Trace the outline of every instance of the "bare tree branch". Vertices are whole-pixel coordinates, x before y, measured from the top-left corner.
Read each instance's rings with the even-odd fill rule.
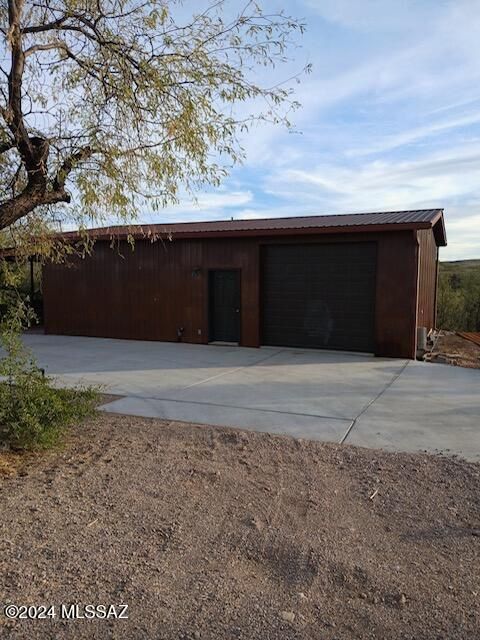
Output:
[[[40,51],[58,50],[59,49],[64,50],[66,47],[64,42],[58,40],[49,43],[32,45],[32,46],[28,48],[24,51],[24,55],[25,59],[31,55]]]
[[[72,154],[65,159],[57,173],[53,182],[54,191],[60,191],[64,190],[66,180],[70,173],[77,165],[91,157],[94,153],[94,149],[90,147],[86,147]]]
[[[53,31],[57,29],[67,20],[67,16],[62,16],[62,17],[52,22],[41,25],[28,26],[21,29],[22,34],[28,34],[41,33],[49,31]]]
[[[4,113],[6,121],[16,141],[20,153],[24,159],[26,164],[30,164],[32,159],[32,151],[27,131],[24,123],[22,109],[22,83],[25,59],[22,47],[22,39],[20,27],[20,23],[24,0],[8,0],[9,38],[11,46],[11,69],[8,78],[8,106]]]

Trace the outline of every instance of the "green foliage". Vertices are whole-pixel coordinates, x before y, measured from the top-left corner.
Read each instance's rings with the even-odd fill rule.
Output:
[[[10,311],[2,326],[0,341],[5,354],[0,363],[0,376],[4,379],[0,384],[0,443],[21,449],[46,448],[56,443],[66,427],[91,415],[95,410],[97,394],[93,388],[75,389],[59,389],[54,387],[51,380],[39,369],[32,355],[23,345],[20,335],[22,325],[30,314],[22,304]]]
[[[480,261],[469,260],[449,263],[440,263],[438,301],[438,315],[437,324],[439,328],[460,331],[480,331]]]
[[[299,105],[293,98],[293,88],[300,75],[311,70],[309,65],[297,68],[288,82],[272,81],[271,68],[290,62],[289,52],[295,49],[305,24],[275,9],[262,9],[256,1],[240,3],[212,0],[191,3],[190,13],[180,0],[127,1],[123,0],[41,0],[16,2],[16,14],[0,8],[0,21],[6,72],[0,80],[0,141],[5,149],[0,155],[0,206],[19,194],[29,193],[26,186],[42,174],[44,194],[13,214],[18,221],[28,210],[55,223],[66,218],[81,228],[116,216],[123,220],[133,218],[142,207],[152,210],[176,202],[182,194],[204,186],[217,186],[234,164],[242,160],[241,134],[250,126],[267,121],[290,126],[290,115]],[[31,162],[37,163],[30,173],[19,150],[20,144],[31,145],[32,140],[41,146]],[[16,68],[15,82],[8,84],[7,73],[13,66],[13,54],[26,60],[24,66]],[[21,88],[21,114],[13,91]]]
[[[31,299],[30,268],[30,262],[20,259],[15,261],[2,259],[0,256],[0,323],[3,322],[9,312],[13,309],[21,315],[21,320],[26,327],[37,323],[40,319],[42,309],[41,302],[40,279],[41,281],[41,265],[37,262],[34,263],[34,284],[33,299]],[[25,305],[22,312],[20,313],[19,302]],[[30,309],[27,316],[25,314],[28,307]]]

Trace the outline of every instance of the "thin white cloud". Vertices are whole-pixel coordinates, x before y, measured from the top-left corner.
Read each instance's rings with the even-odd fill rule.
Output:
[[[253,199],[253,193],[250,191],[238,191],[218,190],[220,191],[199,194],[195,200],[185,194],[181,196],[179,204],[163,209],[161,214],[162,218],[178,215],[181,214],[183,217],[188,216],[207,213],[209,215],[218,215],[218,212],[223,210],[248,205]]]
[[[453,207],[451,211],[447,213],[447,222],[446,226],[448,241],[448,246],[440,251],[441,260],[454,260],[465,259],[479,256],[480,238],[480,214],[476,213],[472,215],[465,215],[465,206],[458,211]],[[462,217],[455,218],[455,214]],[[476,212],[480,208],[476,207]]]
[[[392,206],[396,208],[405,208],[423,203],[434,203],[438,206],[443,201],[467,194],[478,193],[480,189],[480,145],[476,144],[467,153],[462,147],[445,152],[431,154],[420,159],[404,162],[380,160],[359,165],[343,166],[328,164],[320,165],[311,170],[301,169],[286,170],[271,178],[269,182],[269,187],[277,182],[294,190],[296,184],[310,185],[324,197],[326,193],[337,205],[346,210],[372,208],[372,203],[379,203],[381,208]]]
[[[190,210],[206,210],[214,208],[227,208],[245,205],[252,201],[253,195],[251,191],[227,191],[223,192],[216,192],[198,195],[197,202],[192,202],[189,207]]]
[[[393,135],[388,135],[381,137],[375,142],[369,146],[365,146],[347,151],[347,156],[357,156],[383,152],[414,143],[429,137],[440,134],[452,129],[456,129],[480,123],[480,112],[470,114],[449,119],[435,122],[403,131]]]
[[[418,19],[428,18],[428,3],[421,4],[416,0],[315,0],[307,0],[306,4],[326,20],[341,26],[369,32],[384,29],[397,32],[401,31],[407,27],[412,28],[418,27]]]

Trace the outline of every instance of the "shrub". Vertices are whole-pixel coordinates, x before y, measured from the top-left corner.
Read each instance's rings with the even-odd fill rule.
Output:
[[[56,443],[66,427],[93,414],[97,401],[97,392],[92,388],[66,389],[55,388],[51,379],[43,374],[32,355],[23,344],[20,337],[18,317],[10,316],[9,321],[4,323],[0,337],[5,354],[0,363],[0,375],[4,379],[0,384],[0,442],[14,448],[22,449],[43,448],[49,447]]]
[[[438,313],[437,324],[439,328],[460,331],[480,331],[480,265],[471,265],[468,261],[464,263],[440,264],[438,299]]]

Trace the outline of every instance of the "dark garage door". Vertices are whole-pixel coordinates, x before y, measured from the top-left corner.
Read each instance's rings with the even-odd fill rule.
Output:
[[[273,245],[263,247],[263,345],[325,348],[364,351],[374,351],[374,319],[376,260],[376,243],[337,243],[331,244]]]

